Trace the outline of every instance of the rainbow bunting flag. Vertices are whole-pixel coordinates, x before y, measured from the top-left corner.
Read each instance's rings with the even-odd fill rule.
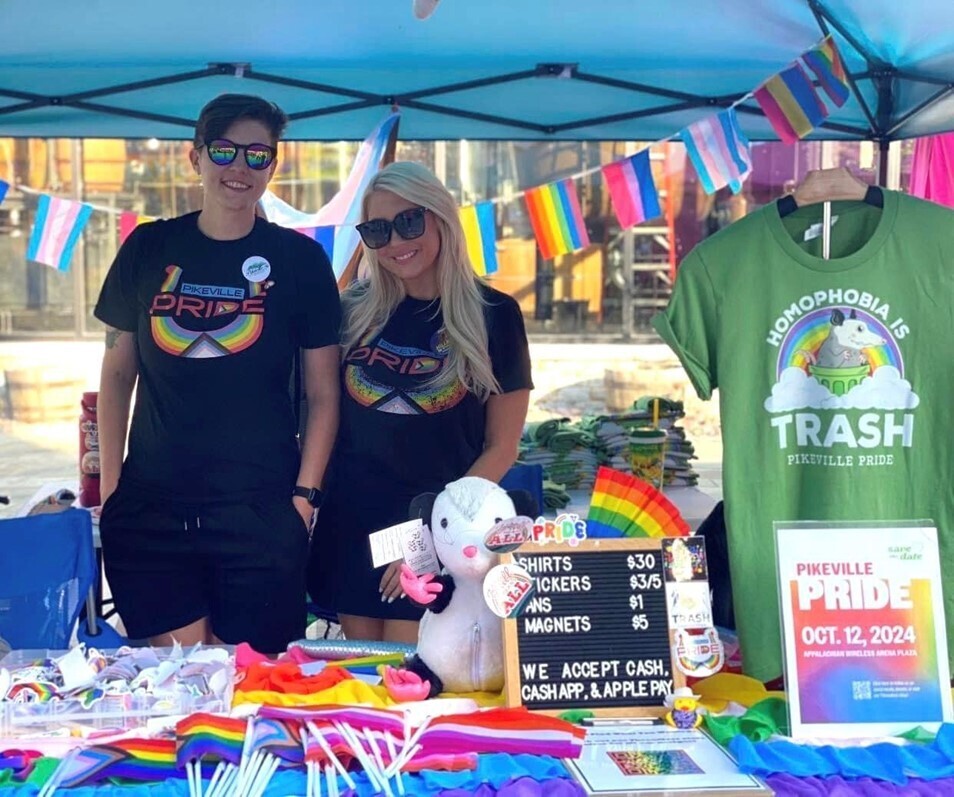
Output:
[[[176,741],[169,739],[124,739],[105,745],[95,745],[84,748],[77,748],[61,761],[63,777],[58,786],[67,788],[95,783],[111,778],[119,778],[136,781],[162,781],[172,778],[185,778],[186,772],[176,768]]]
[[[797,62],[771,78],[754,92],[754,97],[780,139],[787,144],[793,143],[806,136],[827,117],[828,111],[816,92],[811,80],[801,66]]]
[[[601,466],[597,472],[586,523],[588,537],[665,537],[688,536],[690,528],[681,515],[677,507],[656,488],[632,475]]]
[[[820,45],[804,53],[802,58],[806,66],[812,71],[822,88],[836,107],[842,107],[850,95],[850,87],[846,71],[832,36],[828,35]]]
[[[207,758],[238,764],[241,758],[246,729],[246,720],[232,718],[206,713],[195,713],[176,723],[176,760],[179,767],[184,767],[189,761]]]
[[[27,259],[47,265],[64,272],[69,270],[71,257],[76,244],[93,210],[91,206],[73,201],[49,196],[44,194],[39,199],[34,225],[29,242],[26,255]]]
[[[656,217],[662,214],[652,173],[648,149],[623,160],[612,163],[602,167],[602,173],[609,190],[613,207],[620,225],[624,229]]]
[[[120,243],[123,243],[137,226],[151,219],[147,216],[141,215],[134,212],[126,212],[120,213],[119,222],[119,227]]]
[[[460,217],[466,241],[468,255],[475,272],[482,277],[496,273],[498,269],[496,253],[496,229],[493,202],[480,202],[474,205],[463,206],[460,210]]]
[[[693,124],[679,133],[706,193],[710,194],[728,185],[735,194],[740,191],[743,182],[751,170],[750,146],[738,123],[736,112],[730,108]]]
[[[583,221],[581,209],[573,180],[568,179],[527,190],[524,194],[536,240],[543,257],[548,259],[589,246],[590,242]]]
[[[7,181],[0,180],[0,203],[2,203],[4,199],[9,188],[9,183],[5,182]]]

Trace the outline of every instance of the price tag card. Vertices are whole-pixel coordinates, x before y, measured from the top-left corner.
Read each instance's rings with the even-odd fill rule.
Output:
[[[426,573],[436,573],[440,571],[440,565],[434,544],[432,535],[428,526],[419,519],[403,525],[403,534],[401,539],[404,561],[416,575],[422,575]]]
[[[403,542],[406,531],[421,525],[421,520],[417,519],[399,524],[369,534],[373,567],[377,568],[403,558],[404,554]]]
[[[793,737],[878,737],[894,735],[919,724],[932,731],[953,718],[937,530],[930,521],[898,521],[891,523],[775,523],[790,729]]]

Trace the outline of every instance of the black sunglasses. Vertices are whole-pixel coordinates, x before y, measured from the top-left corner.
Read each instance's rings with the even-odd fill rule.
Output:
[[[213,163],[219,166],[225,166],[232,163],[237,157],[239,150],[243,151],[246,164],[253,170],[263,170],[268,168],[274,160],[276,155],[275,148],[265,144],[255,143],[244,145],[240,145],[223,138],[204,143],[207,150],[209,158]]]
[[[366,246],[371,249],[378,249],[388,244],[394,230],[403,240],[413,240],[423,235],[425,231],[425,218],[426,208],[418,207],[405,210],[399,213],[390,221],[383,219],[372,219],[355,226]]]

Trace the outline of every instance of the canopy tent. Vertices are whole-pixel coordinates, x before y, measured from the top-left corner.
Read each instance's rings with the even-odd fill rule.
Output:
[[[948,0],[673,0],[649,4],[629,0],[442,0],[429,20],[415,19],[410,0],[205,0],[166,0],[141,4],[111,0],[5,0],[0,8],[0,136],[188,138],[199,107],[218,92],[239,91],[261,94],[279,103],[292,116],[289,138],[305,140],[362,139],[393,103],[402,109],[401,136],[405,139],[554,139],[658,140],[672,135],[711,110],[732,104],[832,31],[855,85],[855,95],[812,134],[814,138],[891,140],[934,133],[954,128],[954,5]],[[776,138],[753,100],[739,106],[744,129],[753,141]]]

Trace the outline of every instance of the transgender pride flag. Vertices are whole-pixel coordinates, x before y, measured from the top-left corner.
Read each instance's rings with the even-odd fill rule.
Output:
[[[328,252],[336,278],[341,278],[359,244],[359,235],[353,226],[360,221],[360,200],[367,186],[378,171],[390,137],[401,116],[397,111],[384,119],[361,144],[348,177],[341,189],[319,212],[309,214],[298,210],[282,200],[270,191],[266,191],[260,202],[267,218],[278,225],[304,231],[314,228],[335,227],[333,245]]]
[[[710,194],[727,185],[737,194],[741,189],[742,184],[752,169],[748,141],[739,126],[735,110],[730,108],[693,124],[681,131],[681,136],[693,165],[706,192]]]
[[[69,270],[71,257],[76,244],[93,210],[91,206],[69,200],[44,195],[40,195],[35,222],[29,242],[26,257],[30,260],[44,264],[65,272]]]

